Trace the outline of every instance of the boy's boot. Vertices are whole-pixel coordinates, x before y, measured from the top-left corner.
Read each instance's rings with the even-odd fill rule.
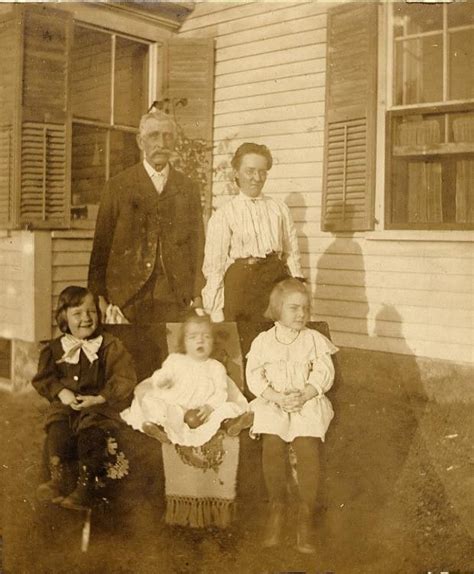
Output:
[[[61,501],[61,506],[65,508],[79,510],[89,506],[94,488],[95,475],[86,465],[80,465],[79,474],[76,487],[74,491]]]
[[[282,502],[271,502],[270,509],[265,529],[264,537],[262,543],[262,547],[269,548],[278,545],[280,541],[284,518],[284,512],[285,504]]]
[[[36,494],[39,501],[44,502],[49,502],[58,503],[64,498],[65,484],[65,469],[58,456],[52,456],[49,461],[50,480],[40,485],[37,489]]]
[[[314,536],[312,526],[312,518],[309,506],[303,503],[300,503],[298,511],[297,532],[297,550],[302,553],[307,554],[312,554],[316,552],[316,549],[313,542]]]

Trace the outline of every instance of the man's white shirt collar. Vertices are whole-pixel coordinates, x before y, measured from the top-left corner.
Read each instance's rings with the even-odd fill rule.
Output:
[[[144,158],[143,163],[144,167],[147,173],[152,180],[153,184],[160,194],[166,184],[168,177],[170,169],[168,162],[164,168],[160,171],[155,170],[148,161]]]

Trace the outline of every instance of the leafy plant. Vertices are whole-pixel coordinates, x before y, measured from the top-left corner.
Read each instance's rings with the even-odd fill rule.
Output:
[[[211,184],[209,176],[211,171],[210,166],[210,159],[213,145],[202,138],[189,138],[184,129],[177,119],[176,108],[187,106],[188,102],[187,98],[169,100],[167,97],[166,99],[154,102],[152,107],[162,111],[171,116],[176,126],[176,137],[174,153],[171,159],[174,167],[186,175],[199,186],[204,213],[206,217],[210,214],[211,204]]]

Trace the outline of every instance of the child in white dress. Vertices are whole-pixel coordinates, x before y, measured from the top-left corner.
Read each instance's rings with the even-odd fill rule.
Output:
[[[330,356],[338,350],[328,339],[318,332],[306,327],[310,310],[310,302],[308,290],[299,280],[290,278],[278,283],[271,293],[267,316],[276,322],[272,328],[256,337],[248,354],[246,373],[248,387],[257,398],[251,402],[251,408],[254,413],[253,434],[262,435],[262,455],[263,473],[271,504],[271,509],[263,542],[264,547],[275,546],[279,543],[283,524],[286,493],[286,462],[288,458],[288,447],[292,445],[297,461],[298,490],[300,499],[297,530],[297,547],[300,552],[313,553],[315,549],[311,540],[311,518],[315,503],[318,481],[319,461],[318,444],[324,437],[334,413],[331,404],[324,394],[332,386],[334,378],[334,366]]]
[[[212,325],[208,316],[191,315],[181,326],[181,346],[184,353],[171,353],[163,363],[162,367],[151,376],[136,387],[132,406],[121,413],[122,419],[135,429],[146,433],[163,442],[196,447],[203,445],[215,435],[225,420],[227,433],[232,436],[237,436],[242,429],[251,425],[251,414],[248,410],[248,403],[233,381],[227,375],[224,365],[210,356],[213,348]]]

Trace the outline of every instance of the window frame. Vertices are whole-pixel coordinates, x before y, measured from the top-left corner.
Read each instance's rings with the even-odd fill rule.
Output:
[[[158,87],[157,82],[158,51],[162,46],[161,42],[130,34],[118,30],[79,20],[73,19],[73,36],[77,27],[108,34],[111,40],[111,51],[110,98],[110,117],[108,123],[100,120],[93,120],[74,115],[71,103],[71,149],[73,138],[72,134],[74,126],[83,126],[102,129],[106,132],[105,167],[105,183],[110,179],[110,167],[111,133],[115,131],[134,134],[138,134],[139,128],[114,122],[115,61],[116,53],[116,38],[121,37],[148,46],[146,69],[146,102],[143,113],[147,110],[151,103],[156,100]],[[71,212],[70,229],[95,229],[95,217],[89,217],[82,219],[72,217],[74,206],[72,202],[72,172],[71,175],[71,204],[70,208]]]
[[[474,29],[474,25],[458,26],[448,29],[448,4],[443,4],[443,52],[442,56],[443,64],[443,100],[435,102],[426,102],[414,104],[395,104],[395,83],[396,73],[394,23],[394,4],[390,4],[381,8],[387,13],[379,20],[385,22],[381,31],[379,45],[382,49],[380,53],[383,62],[379,62],[379,79],[383,80],[379,85],[385,87],[385,94],[379,93],[378,101],[383,110],[378,116],[379,125],[378,132],[378,143],[384,151],[384,156],[378,164],[378,171],[377,180],[383,182],[383,191],[376,202],[376,217],[378,212],[383,222],[383,229],[404,232],[408,231],[451,232],[467,232],[474,230],[474,223],[442,223],[415,223],[411,222],[397,223],[392,222],[391,204],[393,199],[391,182],[392,170],[392,121],[394,117],[425,113],[447,113],[474,110],[474,97],[461,100],[448,100],[449,78],[449,32],[464,29]],[[412,39],[438,34],[438,30],[408,35]],[[404,36],[402,41],[409,37]]]

